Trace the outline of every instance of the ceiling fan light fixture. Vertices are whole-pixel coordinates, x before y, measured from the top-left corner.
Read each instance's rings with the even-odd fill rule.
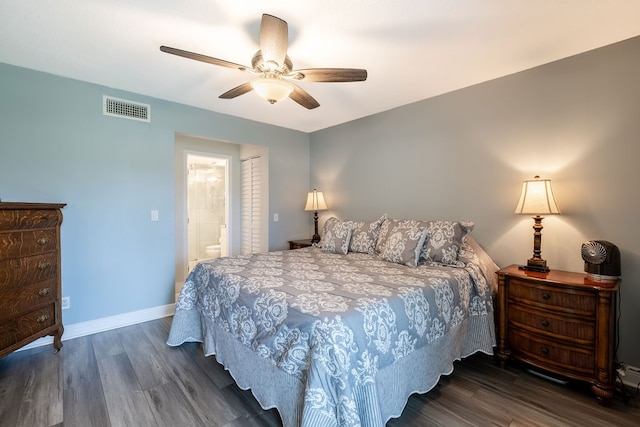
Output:
[[[167,46],[160,46],[161,51],[167,53],[223,67],[230,68],[249,73],[258,79],[246,82],[219,95],[219,99],[233,99],[253,90],[263,99],[272,104],[289,97],[296,103],[309,110],[317,108],[321,105],[305,89],[291,82],[303,81],[308,82],[352,82],[363,81],[367,79],[367,71],[363,69],[339,68],[314,68],[293,70],[293,63],[287,54],[288,44],[288,25],[286,21],[269,14],[263,14],[260,26],[259,41],[260,49],[253,55],[250,67],[224,60]]]
[[[294,89],[294,86],[288,82],[278,78],[266,78],[262,77],[252,81],[251,86],[258,96],[270,103],[273,104],[282,100],[288,97]]]

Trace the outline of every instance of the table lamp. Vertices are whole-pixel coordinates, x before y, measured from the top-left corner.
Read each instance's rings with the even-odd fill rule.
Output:
[[[541,223],[543,218],[542,214],[559,214],[560,212],[556,204],[551,187],[551,180],[547,179],[541,179],[536,175],[533,180],[527,180],[523,182],[522,190],[515,214],[532,214],[534,221],[534,245],[533,256],[523,268],[534,271],[545,272],[549,271],[546,260],[541,258],[541,231],[543,227]]]
[[[315,188],[313,191],[308,193],[307,198],[306,204],[304,210],[307,211],[314,211],[314,234],[312,238],[312,243],[316,243],[320,241],[320,236],[318,230],[318,210],[326,210],[327,206],[324,199],[323,193],[318,191]]]

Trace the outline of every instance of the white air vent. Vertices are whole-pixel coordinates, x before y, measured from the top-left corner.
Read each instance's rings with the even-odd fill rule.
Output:
[[[147,122],[151,122],[150,115],[150,105],[144,104],[103,95],[103,114],[105,115],[129,119]]]

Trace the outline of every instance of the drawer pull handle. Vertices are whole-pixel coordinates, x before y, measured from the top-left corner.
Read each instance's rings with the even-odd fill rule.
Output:
[[[44,288],[39,291],[39,295],[41,296],[45,296],[49,294],[51,292],[51,288],[47,288],[49,287],[45,288]]]
[[[47,238],[41,238],[39,239],[38,239],[37,243],[40,245],[44,245],[48,243],[49,241],[49,239]]]
[[[48,321],[50,319],[49,315],[46,315],[46,314],[37,318],[36,320],[38,323],[42,323]]]
[[[551,299],[550,298],[550,294],[549,294],[545,292],[545,293],[542,294],[542,298],[545,300]]]
[[[549,325],[549,321],[545,319],[546,320],[544,320],[541,322],[544,327],[545,325],[545,327]]]
[[[45,262],[43,262],[38,265],[38,269],[43,270],[51,266],[51,263]]]
[[[541,351],[544,355],[548,355],[549,351],[550,350],[546,347],[542,347],[541,350]]]

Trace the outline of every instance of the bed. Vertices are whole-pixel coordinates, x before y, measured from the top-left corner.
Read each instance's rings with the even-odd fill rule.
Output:
[[[391,418],[400,416],[410,394],[427,392],[436,385],[440,376],[453,372],[453,362],[477,352],[492,354],[495,340],[492,296],[495,291],[495,264],[469,234],[473,224],[454,221],[391,220],[385,216],[370,222],[329,219],[325,225],[321,247],[236,256],[200,262],[188,276],[178,299],[167,343],[174,347],[186,342],[202,342],[205,355],[213,355],[229,371],[240,388],[250,389],[263,409],[277,408],[285,427],[304,426],[382,426]]]

